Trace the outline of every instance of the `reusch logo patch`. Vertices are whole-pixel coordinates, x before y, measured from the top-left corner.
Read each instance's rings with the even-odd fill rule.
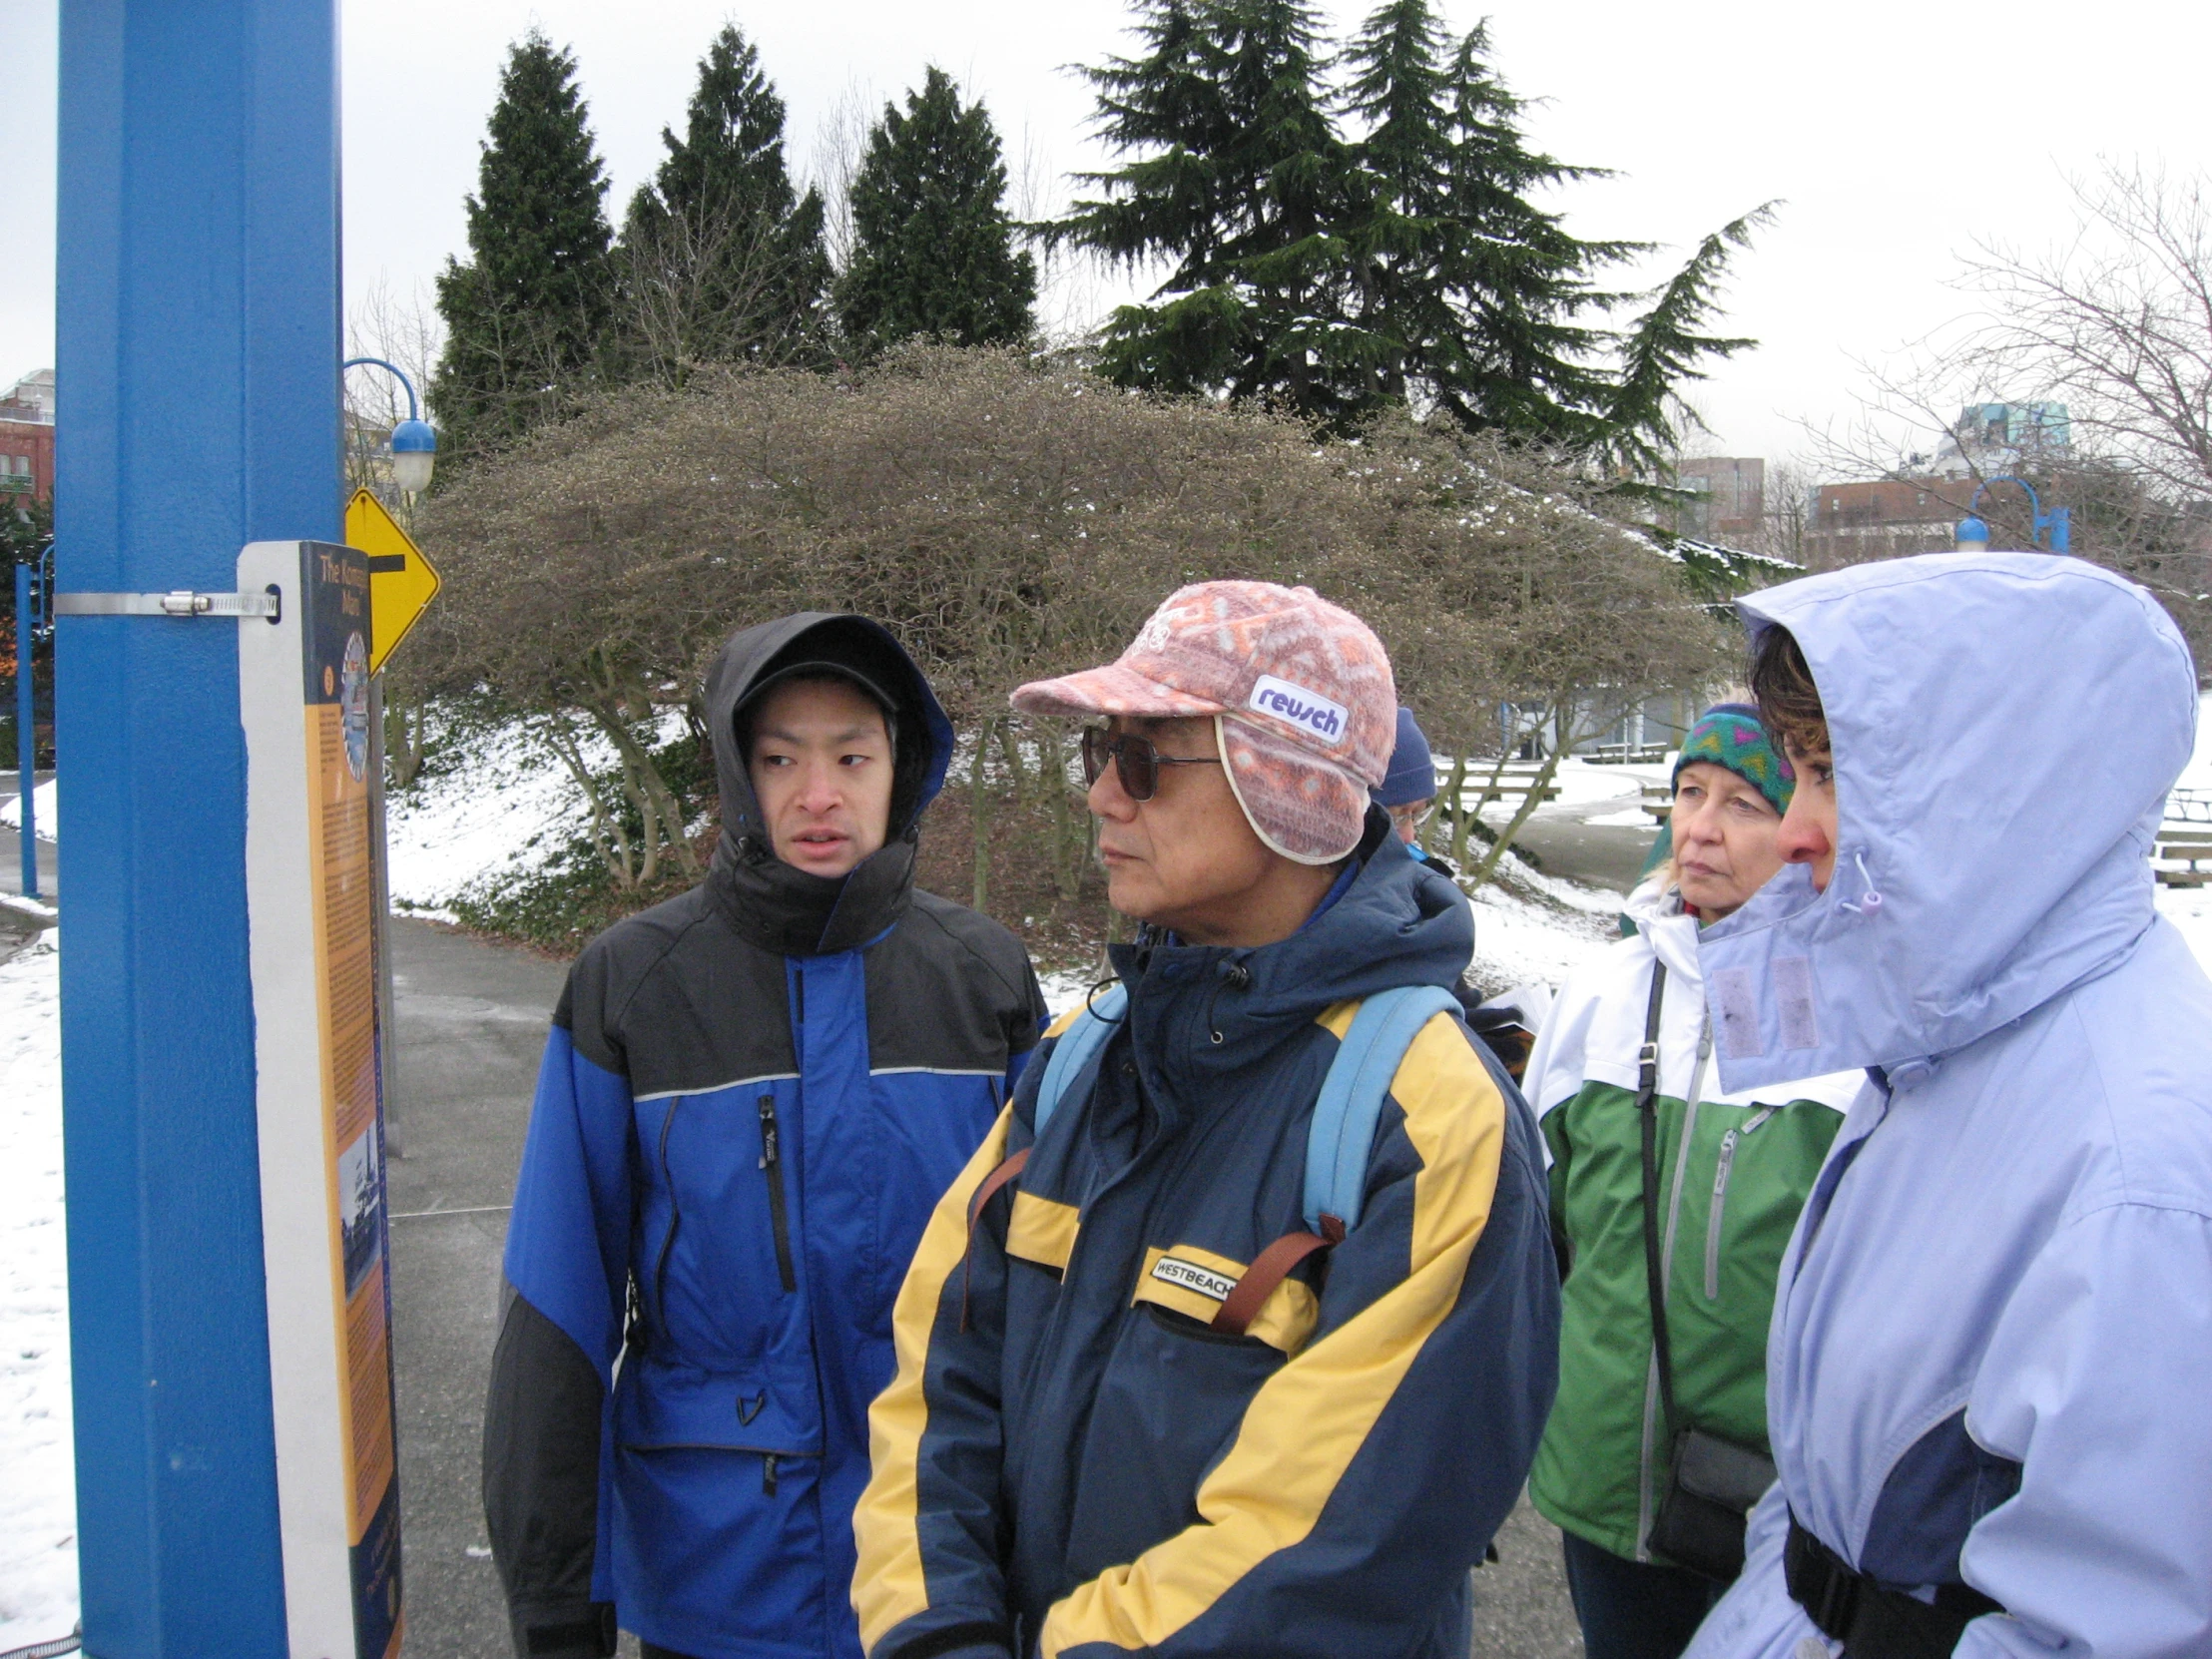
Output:
[[[1165,1255],[1153,1267],[1149,1276],[1166,1284],[1192,1291],[1217,1302],[1225,1302],[1235,1288],[1237,1281],[1188,1261]]]
[[[1307,689],[1270,675],[1260,675],[1248,700],[1248,708],[1289,722],[1334,745],[1345,741],[1349,729],[1349,712],[1344,706]]]

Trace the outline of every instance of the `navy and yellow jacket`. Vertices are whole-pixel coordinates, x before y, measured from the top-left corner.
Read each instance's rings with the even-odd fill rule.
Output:
[[[1038,1033],[1043,1005],[1021,944],[994,921],[912,888],[913,821],[942,780],[951,730],[910,662],[886,656],[880,678],[901,688],[892,840],[839,881],[808,875],[768,855],[732,720],[747,691],[837,626],[889,637],[856,619],[797,617],[737,636],[717,664],[708,693],[724,797],[725,838],[706,881],[689,893],[621,922],[589,944],[572,969],[548,1038],[505,1247],[507,1295],[486,1412],[483,1497],[520,1655],[611,1655],[614,1623],[697,1659],[860,1657],[845,1588],[853,1568],[849,1514],[866,1478],[865,1410],[894,1372],[890,1310],[933,1204],[988,1131]]]
[[[1350,887],[1289,940],[1252,950],[1141,942],[1114,952],[1131,997],[1126,1025],[1069,1088],[1018,1179],[968,1215],[979,1189],[1006,1157],[1032,1145],[1032,1107],[1057,1026],[996,1126],[934,1213],[895,1309],[899,1374],[869,1414],[874,1472],[854,1518],[859,1555],[852,1597],[871,1659],[1157,1656],[1464,1659],[1467,1573],[1517,1499],[1554,1392],[1559,1300],[1532,1118],[1456,1016],[1439,1013],[1417,1034],[1396,1071],[1375,1137],[1362,1216],[1342,1243],[1293,1270],[1240,1338],[1208,1328],[1232,1284],[1271,1242],[1300,1231],[1307,1125],[1331,1058],[1362,996],[1393,985],[1454,982],[1472,947],[1469,907],[1449,883],[1410,860],[1376,811]]]

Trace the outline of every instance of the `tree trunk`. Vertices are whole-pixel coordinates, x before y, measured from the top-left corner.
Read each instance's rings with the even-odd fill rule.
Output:
[[[1497,834],[1472,877],[1472,884],[1479,886],[1491,878],[1499,862],[1517,834],[1540,804],[1568,747],[1563,733],[1562,740],[1547,756],[1510,821]]]
[[[409,704],[404,696],[396,693],[387,683],[385,687],[383,730],[387,771],[391,785],[401,790],[410,787],[420,772],[423,763],[422,742],[423,704],[414,704],[414,730],[411,740],[408,729]]]
[[[1061,730],[1058,722],[1046,722],[1040,728],[1039,743],[1042,779],[1050,821],[1050,863],[1056,898],[1063,903],[1075,899],[1079,890],[1080,868],[1071,844],[1076,832],[1070,808],[1071,788],[1067,779]]]
[[[591,813],[593,839],[611,876],[620,887],[631,888],[637,884],[635,865],[627,833],[617,815],[609,816],[596,781],[584,764],[573,734],[562,717],[554,714],[547,719],[545,734],[548,744],[582,789]]]
[[[973,850],[973,877],[971,907],[979,913],[987,913],[990,856],[989,843],[989,816],[987,804],[987,777],[985,761],[995,728],[1002,727],[1003,722],[987,719],[978,731],[972,757],[970,782],[971,835]]]
[[[1450,810],[1450,824],[1446,843],[1455,868],[1457,867],[1458,848],[1464,840],[1463,821],[1467,813],[1462,799],[1467,766],[1465,754],[1461,753],[1454,758],[1444,799]],[[1432,851],[1445,850],[1434,845],[1434,838],[1441,827],[1433,815],[1423,838]]]
[[[690,845],[683,810],[657,769],[650,752],[637,739],[615,706],[595,701],[586,711],[616,748],[623,763],[626,789],[634,791],[634,799],[647,826],[645,856],[657,873],[659,843],[665,837],[685,873],[696,878],[703,868]]]
[[[1024,806],[1026,794],[1026,769],[1022,755],[1019,736],[1011,719],[1000,718],[991,723],[996,729],[1010,785],[1012,807],[1018,821]]]

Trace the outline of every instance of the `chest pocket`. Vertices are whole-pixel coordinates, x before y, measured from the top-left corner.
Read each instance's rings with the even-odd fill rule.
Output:
[[[1213,1328],[1235,1289],[1245,1280],[1251,1265],[1196,1246],[1179,1245],[1166,1249],[1148,1248],[1132,1299],[1132,1305],[1149,1304]],[[1305,1348],[1319,1320],[1319,1301],[1312,1289],[1297,1279],[1285,1277],[1270,1290],[1242,1332],[1289,1356]]]

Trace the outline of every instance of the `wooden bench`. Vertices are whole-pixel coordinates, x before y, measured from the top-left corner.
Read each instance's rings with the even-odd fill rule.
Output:
[[[1542,769],[1542,762],[1511,762],[1498,773],[1491,800],[1510,803],[1523,800],[1535,792],[1536,780]],[[1489,785],[1494,761],[1480,764],[1470,762],[1464,785],[1463,799],[1481,800]],[[1538,797],[1538,805],[1559,799],[1560,789],[1555,776]]]
[[[1671,785],[1647,782],[1641,788],[1640,803],[1643,811],[1657,823],[1663,825],[1669,822],[1674,801],[1674,792]]]
[[[1490,787],[1491,773],[1496,764],[1494,760],[1470,761],[1462,785],[1461,804],[1498,805],[1515,812],[1535,790],[1536,777],[1542,767],[1540,762],[1510,762],[1497,777],[1494,792],[1484,796]],[[1452,805],[1448,799],[1448,764],[1439,758],[1436,763],[1440,784],[1438,818],[1447,825],[1452,819]],[[1538,805],[1559,799],[1560,788],[1555,778],[1536,799]]]
[[[2212,830],[2212,790],[2192,788],[2177,788],[2170,793],[2164,814],[2167,826],[2176,830]]]
[[[2203,860],[2212,860],[2212,829],[2162,829],[2156,836],[2154,848],[2154,871],[2160,883],[2177,887],[2200,887],[2212,884],[2212,870],[2202,867]],[[2178,863],[2187,867],[2169,867]]]

